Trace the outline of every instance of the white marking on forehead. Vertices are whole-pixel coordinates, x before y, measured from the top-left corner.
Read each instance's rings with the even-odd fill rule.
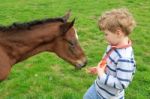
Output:
[[[77,37],[77,41],[79,38],[78,37],[77,30],[74,28],[76,39]]]

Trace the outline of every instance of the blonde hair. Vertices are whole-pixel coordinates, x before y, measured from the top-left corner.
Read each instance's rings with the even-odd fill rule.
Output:
[[[130,14],[129,11],[127,9],[123,8],[119,9],[114,9],[110,11],[108,11],[103,14],[102,15],[99,19],[98,23],[100,30],[105,31],[103,30],[108,30],[112,32],[115,32],[117,28],[121,28],[121,30],[126,34],[124,35],[129,35],[133,30],[136,25],[136,23],[132,16],[131,12]]]

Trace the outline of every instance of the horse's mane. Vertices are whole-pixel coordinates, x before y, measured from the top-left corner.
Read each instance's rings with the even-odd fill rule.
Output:
[[[64,19],[62,18],[49,18],[41,20],[36,20],[28,22],[22,23],[14,23],[8,26],[2,26],[1,24],[0,29],[0,31],[6,32],[7,31],[15,30],[24,29],[29,29],[33,26],[42,24],[52,22],[64,22]]]

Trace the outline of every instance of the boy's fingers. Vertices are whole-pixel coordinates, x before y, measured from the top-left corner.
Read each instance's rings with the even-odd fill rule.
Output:
[[[96,67],[91,67],[93,68],[88,68],[87,67],[86,72],[92,74],[96,74],[97,72],[97,71]]]

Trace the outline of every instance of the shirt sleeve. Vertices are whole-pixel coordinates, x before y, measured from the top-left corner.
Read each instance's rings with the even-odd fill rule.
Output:
[[[111,48],[111,47],[112,46],[108,45],[105,52],[102,57],[103,59],[106,54]]]
[[[133,75],[135,72],[135,61],[133,59],[125,58],[121,58],[117,60],[119,61],[118,62],[116,70],[116,76],[108,75],[110,74],[105,74],[101,77],[98,77],[101,84],[102,82],[102,84],[118,89],[122,89],[120,90],[127,88],[131,81],[132,81]]]

